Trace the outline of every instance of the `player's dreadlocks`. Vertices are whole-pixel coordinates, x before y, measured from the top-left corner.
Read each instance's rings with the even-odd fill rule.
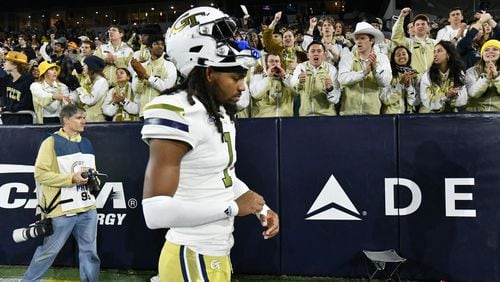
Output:
[[[222,116],[219,110],[219,104],[215,98],[215,91],[217,90],[210,86],[206,78],[205,73],[206,68],[197,66],[189,73],[188,77],[179,84],[162,94],[171,94],[179,90],[186,90],[188,102],[192,105],[196,104],[192,96],[196,96],[204,106],[207,111],[209,116],[214,122],[218,132],[221,134],[221,141],[224,142],[223,129],[221,120]],[[236,122],[236,117],[237,109],[235,104],[223,104],[224,109],[229,116],[232,122]]]

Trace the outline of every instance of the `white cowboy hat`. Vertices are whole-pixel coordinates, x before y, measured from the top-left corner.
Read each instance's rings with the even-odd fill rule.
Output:
[[[356,26],[355,30],[353,34],[354,36],[358,34],[368,34],[373,36],[376,44],[378,43],[382,43],[384,39],[384,37],[383,33],[379,30],[375,28],[370,24],[366,22],[360,22],[356,24]]]
[[[88,36],[82,35],[77,38],[80,39],[82,41],[86,40],[90,40],[90,38]]]

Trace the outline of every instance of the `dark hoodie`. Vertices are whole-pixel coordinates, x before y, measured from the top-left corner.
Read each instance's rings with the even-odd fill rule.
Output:
[[[3,111],[17,112],[23,110],[34,111],[31,91],[30,90],[30,86],[33,81],[33,77],[29,74],[24,74],[15,81],[14,82],[11,75],[7,76],[3,79],[5,86],[5,103],[3,107]],[[5,124],[32,124],[32,116],[15,116],[3,116],[2,119]]]

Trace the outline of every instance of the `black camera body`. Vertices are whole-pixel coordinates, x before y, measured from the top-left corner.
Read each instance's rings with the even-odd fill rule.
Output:
[[[51,218],[46,218],[29,225],[28,227],[15,229],[12,234],[13,240],[17,243],[23,242],[28,240],[42,236],[48,236],[54,233],[53,231]]]
[[[82,172],[81,176],[88,179],[86,186],[91,194],[96,195],[100,190],[99,181],[97,180],[97,176],[101,175],[105,175],[104,174],[100,174],[95,170],[91,168],[90,168],[86,171]]]

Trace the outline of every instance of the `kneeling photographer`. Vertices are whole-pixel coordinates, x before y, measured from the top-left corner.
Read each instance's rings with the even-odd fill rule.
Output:
[[[52,264],[57,255],[72,233],[78,245],[80,278],[81,281],[99,281],[100,261],[97,252],[96,240],[97,230],[97,215],[94,196],[91,190],[99,189],[96,178],[94,149],[90,141],[79,134],[84,131],[85,121],[85,110],[70,103],[62,108],[59,116],[63,127],[45,139],[40,146],[35,165],[35,181],[37,185],[37,196],[39,207],[42,212],[42,220],[23,230],[18,231],[17,239],[21,241],[38,236],[44,236],[43,244],[37,247],[29,266],[24,275],[22,281],[36,281],[40,280]]]

